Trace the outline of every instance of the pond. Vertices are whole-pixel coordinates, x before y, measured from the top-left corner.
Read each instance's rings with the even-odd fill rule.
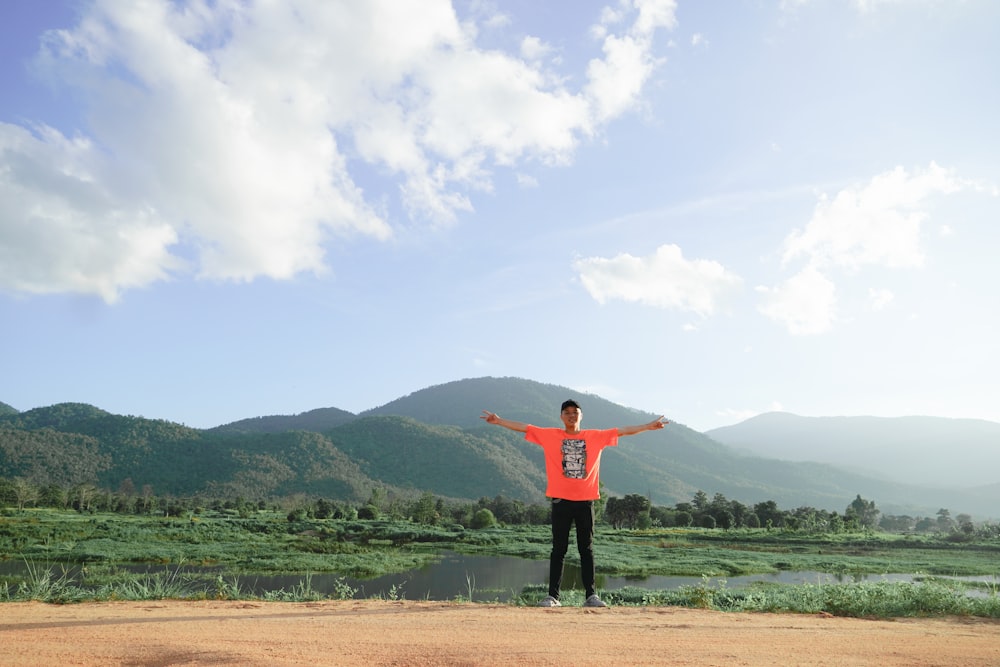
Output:
[[[357,591],[353,597],[442,601],[460,598],[483,602],[496,601],[505,602],[517,597],[526,585],[545,585],[548,574],[548,562],[510,557],[475,556],[445,551],[438,562],[411,571],[368,579],[358,579],[331,573],[317,573],[308,576],[309,588],[324,596],[337,596],[346,584]],[[596,583],[599,590],[611,591],[627,587],[645,588],[651,590],[669,590],[706,583],[716,588],[723,580],[727,589],[739,588],[754,582],[789,584],[827,584],[870,581],[911,582],[921,575],[910,574],[841,575],[811,571],[783,571],[777,573],[715,578],[668,576],[629,577],[598,574]],[[258,595],[280,590],[291,591],[300,588],[308,578],[303,574],[249,574],[223,577],[227,584],[236,584],[241,591]],[[176,572],[214,576],[221,570],[214,568],[155,566],[133,566],[120,569],[136,572]],[[22,561],[0,562],[0,577],[13,585],[28,574],[28,565]],[[563,589],[582,589],[579,567],[567,561],[564,572]],[[31,567],[37,571],[52,570],[55,575],[74,577],[78,570],[61,564],[35,563]],[[968,581],[995,581],[995,577],[956,577]]]

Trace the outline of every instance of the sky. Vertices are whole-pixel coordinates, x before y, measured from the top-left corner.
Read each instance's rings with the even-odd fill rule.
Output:
[[[432,385],[482,376],[525,378],[592,394],[705,431],[777,409],[802,415],[932,416],[1000,420],[1000,261],[1000,85],[1000,4],[991,0],[454,0],[370,0],[2,0],[0,9],[0,400],[21,411],[68,401],[203,429],[253,416],[292,414],[329,406],[360,413]]]

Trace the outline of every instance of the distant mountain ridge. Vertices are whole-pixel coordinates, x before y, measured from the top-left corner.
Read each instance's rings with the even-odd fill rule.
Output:
[[[336,427],[354,420],[357,416],[350,412],[336,408],[319,408],[292,416],[280,415],[250,418],[215,427],[211,430],[227,433],[277,433],[293,430],[301,430],[321,432]]]
[[[397,399],[379,407],[364,411],[360,415],[405,415],[426,423],[454,425],[464,428],[483,427],[482,410],[489,410],[514,420],[541,426],[560,426],[559,408],[563,400],[572,398],[580,403],[584,413],[584,427],[603,428],[624,425],[623,418],[630,424],[648,421],[658,416],[622,406],[595,395],[572,390],[565,387],[516,378],[480,377],[432,386]]]
[[[810,461],[835,465],[850,470],[864,470],[894,481],[940,487],[976,487],[1000,482],[1000,423],[981,420],[917,416],[890,418],[864,416],[846,417],[805,417],[783,412],[764,413],[735,425],[709,430],[705,434],[726,445],[749,452],[753,455],[790,461]]]
[[[583,407],[585,427],[599,428],[643,423],[656,416],[567,388],[523,379],[484,377],[431,386],[357,415],[335,408],[321,408],[296,415],[249,418],[203,431],[166,421],[114,415],[86,404],[65,404],[0,415],[0,477],[21,477],[60,484],[91,483],[114,491],[127,477],[137,488],[149,483],[155,492],[182,495],[218,493],[256,498],[302,493],[354,501],[364,500],[376,486],[404,493],[431,492],[442,497],[474,499],[499,495],[535,503],[543,498],[545,485],[541,450],[513,432],[485,424],[479,417],[484,409],[541,426],[558,426],[558,405],[567,398],[577,399]],[[603,455],[602,480],[610,495],[644,494],[661,506],[688,500],[698,489],[748,503],[773,500],[783,507],[809,506],[840,511],[858,494],[876,500],[883,511],[926,515],[943,506],[974,514],[987,514],[1000,504],[1000,486],[956,491],[895,482],[818,463],[783,461],[742,454],[727,444],[673,422],[665,429],[626,438]]]

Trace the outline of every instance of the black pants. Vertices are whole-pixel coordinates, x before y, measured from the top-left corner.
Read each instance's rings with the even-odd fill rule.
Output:
[[[581,575],[587,597],[595,593],[595,567],[593,553],[594,521],[593,501],[579,501],[555,500],[552,504],[552,549],[550,557],[549,595],[558,599],[560,594],[564,560],[569,544],[570,527],[575,523],[577,543],[580,557]]]

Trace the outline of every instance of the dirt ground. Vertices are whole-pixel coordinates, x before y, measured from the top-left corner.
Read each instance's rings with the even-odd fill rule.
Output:
[[[547,609],[465,603],[357,600],[304,603],[200,601],[117,602],[56,605],[37,603],[0,603],[0,665],[74,665],[171,666],[176,665],[309,666],[552,665],[585,665],[592,664],[702,666],[830,666],[927,667],[931,666],[996,667],[1000,664],[1000,622],[978,619],[931,619],[880,621],[808,615],[726,613],[671,607],[621,607],[595,610],[570,607]]]

